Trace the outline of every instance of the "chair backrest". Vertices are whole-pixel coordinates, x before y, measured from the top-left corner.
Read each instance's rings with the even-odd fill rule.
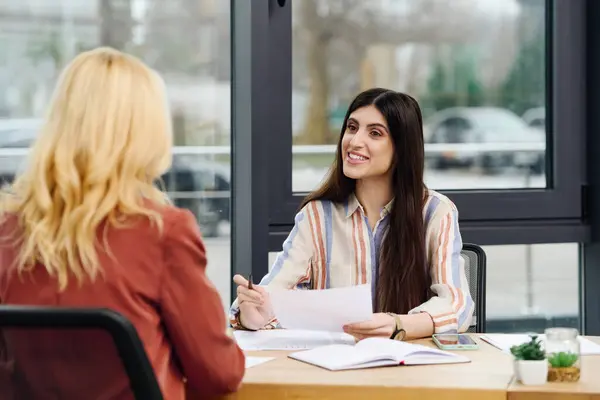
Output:
[[[38,353],[41,362],[46,362],[42,359],[50,357],[56,350],[51,347],[51,338],[70,337],[71,343],[58,344],[67,357],[81,356],[81,347],[87,346],[86,350],[91,356],[115,362],[114,369],[126,373],[131,391],[136,399],[151,400],[162,400],[163,396],[141,341],[133,324],[122,315],[112,310],[101,308],[67,308],[22,306],[0,305],[0,346],[4,335],[7,354],[11,354],[10,332],[18,340],[20,348],[12,349],[17,353],[25,348],[28,354]],[[98,353],[106,352],[106,348],[97,343],[84,342],[91,337],[103,339],[113,347],[109,351],[116,355],[110,358]],[[22,342],[23,333],[33,343]],[[70,371],[56,371],[57,374],[66,374]],[[90,398],[94,397],[94,393],[89,393]],[[16,366],[20,360],[14,359]],[[51,366],[52,360],[48,360]]]
[[[485,333],[486,316],[485,312],[486,306],[486,292],[485,288],[486,276],[486,255],[483,249],[478,245],[470,243],[464,243],[461,255],[464,260],[464,267],[468,282],[471,295],[475,303],[475,308],[474,317],[468,332]]]

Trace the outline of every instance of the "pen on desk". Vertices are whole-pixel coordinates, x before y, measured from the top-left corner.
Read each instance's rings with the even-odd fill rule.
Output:
[[[250,274],[248,280],[248,289],[252,290],[253,288],[252,278],[252,274]]]

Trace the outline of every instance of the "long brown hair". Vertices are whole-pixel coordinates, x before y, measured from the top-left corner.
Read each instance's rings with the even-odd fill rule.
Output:
[[[352,102],[345,116],[337,147],[336,158],[323,184],[304,199],[301,208],[313,200],[327,200],[338,203],[344,202],[355,191],[356,181],[343,174],[343,160],[342,139],[346,130],[348,118],[357,109],[372,105],[376,107],[386,120],[394,146],[394,159],[392,165],[392,189],[394,199],[389,216],[389,222],[379,257],[379,276],[377,288],[377,311],[403,314],[427,300],[430,295],[431,278],[426,265],[425,234],[423,215],[426,188],[423,182],[424,166],[424,146],[421,110],[416,100],[407,94],[379,88],[373,88],[360,93]]]

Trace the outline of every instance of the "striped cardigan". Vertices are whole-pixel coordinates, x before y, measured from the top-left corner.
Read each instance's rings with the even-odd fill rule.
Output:
[[[364,210],[353,194],[345,203],[336,204],[329,201],[311,201],[295,216],[295,224],[268,274],[261,280],[260,285],[282,288],[299,289],[323,289],[370,283],[373,294],[377,283],[380,247],[386,231],[391,202],[382,209],[379,220],[372,231],[369,225]],[[430,189],[423,211],[425,227],[427,260],[432,282],[431,288],[435,296],[408,313],[426,312],[432,317],[435,333],[464,332],[470,325],[474,310],[474,306],[464,268],[464,261],[460,255],[462,243],[458,222],[458,210],[448,197]],[[230,309],[230,323],[233,328],[243,328],[239,322],[239,310],[236,299]],[[276,319],[268,324],[265,329],[280,327]]]

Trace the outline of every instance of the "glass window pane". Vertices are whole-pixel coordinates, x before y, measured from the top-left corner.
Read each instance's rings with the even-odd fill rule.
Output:
[[[102,45],[111,46],[138,56],[160,73],[166,83],[173,117],[175,144],[173,168],[163,177],[168,194],[178,206],[189,208],[197,218],[205,238],[209,261],[208,274],[219,290],[225,305],[229,302],[230,276],[230,228],[230,3],[214,0],[177,0],[161,1],[139,0],[71,0],[37,1],[8,0],[0,2],[0,107],[0,179],[10,180],[21,165],[28,146],[35,137],[57,77],[63,67],[79,52]]]
[[[486,323],[488,332],[543,332],[545,328],[554,326],[573,327],[579,328],[580,319],[579,312],[579,262],[579,245],[575,243],[561,243],[559,244],[512,245],[483,246],[487,258],[486,301]],[[269,270],[275,261],[278,252],[269,252]]]
[[[547,187],[545,154],[546,146],[546,47],[545,0],[460,0],[456,1],[372,0],[305,0],[293,3],[293,89],[292,93],[293,121],[293,192],[308,192],[317,186],[331,163],[345,113],[353,97],[362,90],[377,86],[406,92],[417,98],[422,106],[426,147],[426,184],[433,189],[497,189]]]
[[[579,327],[579,276],[580,270],[579,245],[575,243],[560,243],[558,244],[513,245],[484,246],[487,258],[487,294],[486,298],[487,328],[489,332],[531,331],[542,332],[547,326],[566,326]]]

